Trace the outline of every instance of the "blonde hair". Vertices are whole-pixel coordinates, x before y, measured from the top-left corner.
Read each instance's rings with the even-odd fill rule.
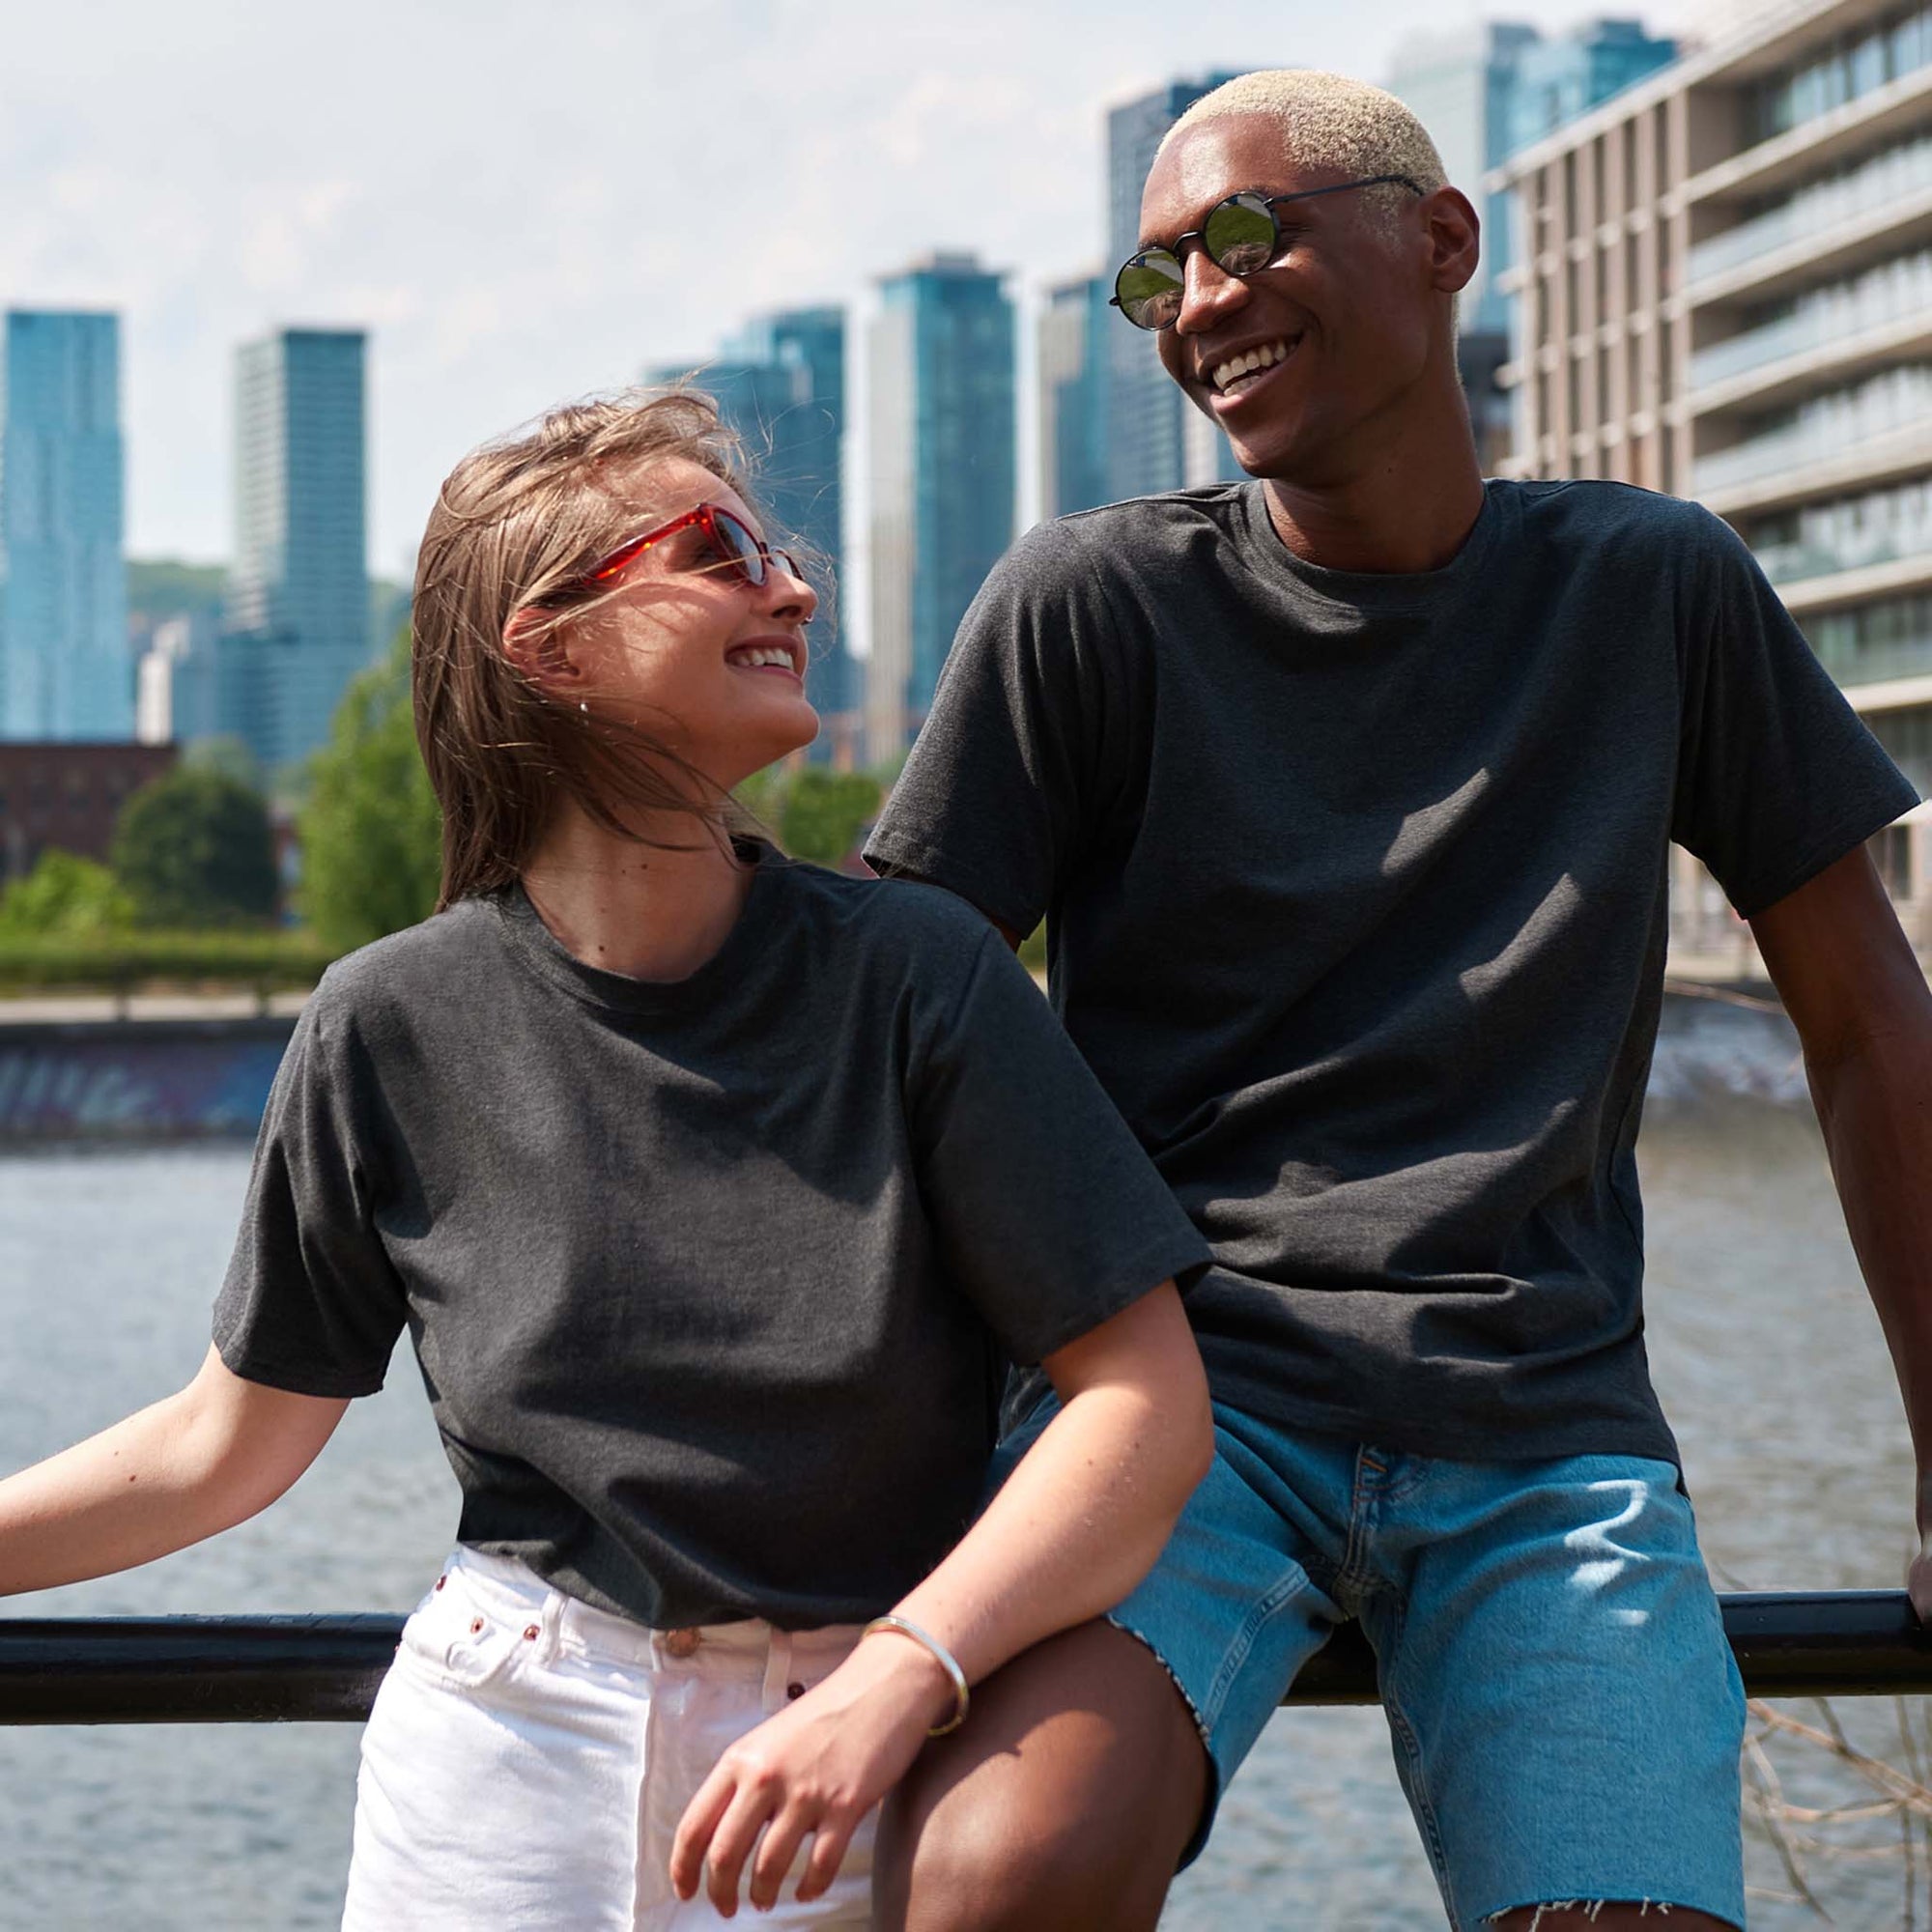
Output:
[[[1392,93],[1345,76],[1316,70],[1262,70],[1238,76],[1200,98],[1176,122],[1162,141],[1162,149],[1191,129],[1217,120],[1253,116],[1271,120],[1280,131],[1284,150],[1298,165],[1356,178],[1403,174],[1427,194],[1446,185],[1446,173],[1435,143],[1411,110]],[[1411,198],[1402,188],[1372,191],[1369,205],[1381,211],[1384,226],[1392,226],[1395,213]]]
[[[692,463],[747,496],[740,446],[708,395],[681,388],[658,395],[634,392],[555,408],[524,430],[466,455],[442,484],[419,551],[412,622],[412,689],[417,741],[442,814],[442,873],[439,906],[506,886],[520,875],[561,795],[608,829],[635,838],[637,820],[669,813],[740,822],[724,799],[668,747],[630,727],[621,728],[554,699],[505,654],[504,630],[520,611],[538,634],[577,621],[617,592],[584,593],[584,575],[637,531],[638,512],[622,487],[640,468],[678,458]]]

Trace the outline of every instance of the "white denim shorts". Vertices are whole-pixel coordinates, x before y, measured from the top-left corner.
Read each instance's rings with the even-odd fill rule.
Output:
[[[859,1640],[852,1625],[790,1634],[754,1620],[678,1631],[653,1631],[563,1595],[520,1562],[460,1547],[409,1621],[363,1737],[344,1932],[685,1932],[726,1924],[703,1896],[681,1903],[668,1882],[671,1840],[687,1804],[729,1744],[831,1672]],[[741,1888],[738,1922],[781,1928],[864,1927],[869,1923],[873,1815],[861,1824],[831,1890],[806,1907],[792,1897],[810,1839],[771,1914],[750,1913]]]

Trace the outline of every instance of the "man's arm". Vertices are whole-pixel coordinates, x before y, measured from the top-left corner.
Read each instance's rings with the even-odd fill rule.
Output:
[[[1803,1043],[1808,1080],[1852,1241],[1893,1358],[1915,1447],[1918,1477],[1917,1518],[1921,1548],[1912,1567],[1908,1584],[1918,1615],[1932,1621],[1932,995],[1862,845],[1750,921],[1762,956]]]

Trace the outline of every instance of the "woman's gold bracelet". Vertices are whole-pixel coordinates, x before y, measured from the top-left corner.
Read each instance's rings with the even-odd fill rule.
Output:
[[[908,1619],[894,1613],[874,1618],[862,1631],[862,1640],[879,1632],[896,1633],[911,1638],[923,1647],[941,1666],[952,1684],[955,1701],[953,1713],[946,1722],[929,1728],[928,1737],[945,1736],[959,1727],[967,1717],[970,1705],[970,1690],[964,1672],[952,1653],[924,1630]]]

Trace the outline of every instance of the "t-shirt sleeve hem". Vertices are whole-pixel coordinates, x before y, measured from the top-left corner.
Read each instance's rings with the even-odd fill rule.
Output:
[[[1902,779],[1889,799],[1844,820],[1806,849],[1805,856],[1763,887],[1736,894],[1732,902],[1739,916],[1748,921],[1795,892],[1918,804],[1916,789]]]
[[[968,901],[988,919],[1024,938],[1037,922],[1037,916],[1005,897],[1007,889],[978,874],[939,848],[886,832],[872,836],[863,855],[874,870],[940,887]]]
[[[386,1365],[359,1373],[329,1369],[311,1364],[296,1366],[275,1362],[252,1350],[237,1337],[225,1337],[218,1329],[213,1336],[215,1349],[226,1368],[241,1379],[286,1392],[328,1399],[352,1399],[378,1393],[384,1384]]]
[[[1029,1369],[1129,1307],[1171,1279],[1184,1292],[1211,1265],[1211,1258],[1201,1240],[1167,1237],[1143,1249],[1137,1257],[1111,1269],[1105,1286],[1090,1296],[1083,1308],[1065,1314],[1061,1321],[1027,1337],[1023,1352],[1016,1346],[1017,1337],[1007,1339],[1018,1366]]]

